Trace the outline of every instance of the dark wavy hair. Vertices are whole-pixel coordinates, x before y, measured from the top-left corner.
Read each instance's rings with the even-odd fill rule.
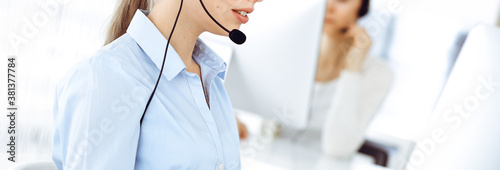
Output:
[[[360,8],[358,12],[358,18],[360,18],[364,16],[368,13],[369,9],[370,0],[362,0],[362,3]]]

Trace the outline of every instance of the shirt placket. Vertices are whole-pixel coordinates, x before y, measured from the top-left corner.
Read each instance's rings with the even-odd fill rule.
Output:
[[[222,142],[219,134],[215,120],[206,102],[202,84],[200,77],[194,73],[188,73],[188,83],[197,106],[197,107],[201,114],[205,122],[210,133],[217,152],[217,159],[218,161],[214,169],[219,170],[224,169],[223,158]],[[208,80],[204,80],[207,84],[212,82],[213,77],[210,73],[205,78]],[[210,90],[210,86],[207,86],[206,91]],[[208,91],[207,94],[211,94]]]

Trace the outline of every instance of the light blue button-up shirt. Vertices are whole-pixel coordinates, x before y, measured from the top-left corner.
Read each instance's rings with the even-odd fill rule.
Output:
[[[125,35],[101,49],[92,57],[82,62],[72,69],[59,83],[56,90],[54,109],[54,118],[53,159],[58,169],[85,169],[89,170],[110,169],[124,170],[137,169],[144,170],[167,169],[199,169],[203,170],[226,169],[240,169],[239,141],[234,112],[222,81],[225,75],[226,63],[200,40],[197,41],[192,57],[200,66],[202,79],[197,74],[187,71],[183,61],[170,45],[166,59],[163,74],[154,97],[144,118],[141,129],[139,122],[148,99],[154,87],[162,62],[167,41],[146,15],[138,9]],[[209,97],[209,108],[205,95]],[[206,92],[203,91],[202,81]]]

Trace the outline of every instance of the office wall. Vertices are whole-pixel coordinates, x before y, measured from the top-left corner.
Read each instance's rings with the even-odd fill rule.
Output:
[[[499,25],[500,7],[500,0],[372,0],[372,12],[380,18],[391,18],[384,20],[390,22],[381,28],[390,30],[384,41],[375,40],[374,44],[381,43],[387,47],[383,53],[392,67],[395,77],[392,89],[374,122],[370,128],[379,132],[383,131],[396,136],[411,139],[417,137],[429,118],[456,58],[467,35],[469,30],[481,22],[490,25]]]
[[[103,45],[108,21],[115,5],[115,1],[83,0],[23,0],[19,1],[0,1],[0,19],[4,24],[0,24],[0,44],[1,68],[0,72],[2,76],[0,95],[5,97],[1,101],[6,103],[6,75],[7,57],[16,56],[17,97],[18,113],[16,119],[16,164],[7,160],[6,147],[6,117],[2,116],[0,120],[0,152],[0,169],[7,169],[17,164],[30,161],[51,160],[52,128],[52,111],[55,86],[58,81],[70,68],[83,59],[89,57],[99,48]]]

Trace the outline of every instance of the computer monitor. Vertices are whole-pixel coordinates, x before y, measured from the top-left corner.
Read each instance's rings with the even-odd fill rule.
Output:
[[[498,159],[500,155],[500,53],[500,28],[482,25],[474,28],[469,34],[437,104],[425,135],[419,141],[407,165],[407,169],[449,169],[458,170],[481,169],[500,169],[500,163]]]
[[[291,127],[300,129],[305,127],[310,109],[310,102],[315,78],[317,61],[327,0],[273,0],[258,4],[255,11],[250,16],[250,22],[240,27],[247,37],[247,42],[234,48],[234,54],[228,69],[225,85],[234,108],[258,114],[267,119],[272,119]]]

